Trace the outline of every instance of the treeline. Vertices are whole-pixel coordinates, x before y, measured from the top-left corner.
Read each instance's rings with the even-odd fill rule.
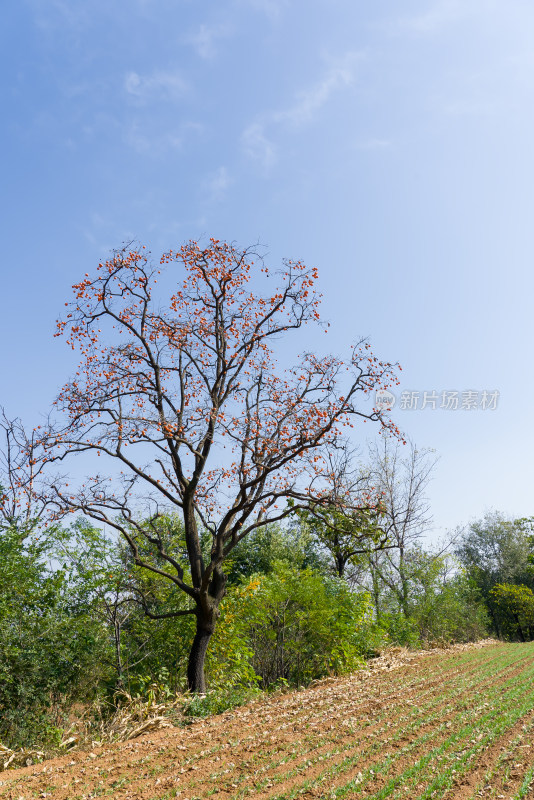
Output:
[[[483,602],[489,618],[489,628],[499,638],[521,641],[534,640],[534,518],[508,519],[497,511],[485,515],[483,519],[471,524],[462,535],[456,550],[457,556],[472,584]]]
[[[165,580],[134,565],[128,548],[81,520],[69,528],[49,529],[45,536],[11,527],[3,530],[0,545],[0,741],[13,748],[45,740],[59,742],[76,705],[113,708],[121,692],[146,698],[150,692],[167,697],[185,689],[189,646],[194,633],[194,618],[169,616],[186,605],[188,599]],[[432,553],[413,543],[402,554],[397,546],[374,554],[356,554],[349,559],[340,578],[334,557],[314,526],[301,519],[286,527],[270,526],[242,541],[227,568],[229,588],[207,656],[210,710],[220,710],[253,691],[305,684],[323,676],[351,671],[390,643],[414,646],[477,639],[486,634],[487,617],[480,593],[466,571],[456,568],[450,555]],[[162,519],[173,552],[184,547],[183,532],[177,519]]]
[[[169,616],[187,604],[187,598],[164,579],[135,567],[124,545],[107,537],[102,531],[80,520],[70,528],[49,529],[44,537],[12,527],[3,530],[0,539],[0,742],[13,748],[45,741],[59,743],[75,706],[96,704],[112,709],[123,693],[147,698],[151,692],[161,697],[184,691],[189,651],[194,631],[193,616]],[[242,543],[228,567],[229,589],[208,653],[207,668],[212,711],[238,700],[242,694],[283,685],[303,685],[315,678],[355,669],[363,658],[379,649],[386,640],[374,621],[369,593],[355,590],[331,571],[325,553],[302,527],[287,529],[271,526]],[[170,518],[165,520],[170,547],[178,551],[184,544],[180,523]]]
[[[161,697],[189,688],[195,703],[229,704],[228,694],[302,684],[325,675],[346,672],[388,643],[416,644],[476,638],[485,631],[485,597],[445,549],[430,553],[421,544],[431,522],[424,490],[432,469],[432,454],[398,444],[405,441],[393,421],[363,399],[398,383],[398,364],[376,357],[365,339],[353,344],[346,359],[305,352],[287,369],[279,370],[276,355],[285,336],[320,321],[316,268],[287,259],[279,272],[270,272],[257,248],[243,248],[212,238],[203,246],[193,240],[153,261],[144,247],[124,246],[73,286],[74,295],[56,329],[80,355],[75,378],[64,383],[44,424],[32,429],[0,412],[0,740],[11,746],[60,736],[72,718],[89,707],[113,708],[122,696]],[[347,434],[357,420],[375,423],[384,436],[363,467],[356,460]],[[169,278],[157,285],[163,265],[169,266]]]
[[[388,645],[423,647],[473,641],[490,634],[509,639],[526,640],[534,637],[534,528],[531,520],[509,520],[496,512],[466,527],[440,548],[430,549],[423,544],[431,520],[425,494],[434,463],[432,454],[412,446],[407,451],[386,446],[373,451],[369,473],[383,497],[380,505],[346,515],[334,509],[312,508],[292,514],[285,523],[260,527],[242,540],[225,562],[226,593],[206,657],[208,696],[191,699],[192,714],[222,710],[254,693],[286,686],[300,686],[327,675],[339,675],[355,669]],[[70,526],[49,526],[5,515],[0,526],[0,742],[10,747],[59,743],[77,714],[111,714],[124,697],[169,698],[186,690],[188,661],[195,630],[195,616],[187,612],[191,600],[164,575],[162,556],[139,536],[140,559],[155,569],[138,567],[128,543],[81,518]],[[152,534],[161,536],[164,552],[185,563],[187,543],[181,518],[169,515],[150,522]],[[210,532],[204,531],[201,538],[206,560],[213,542]]]

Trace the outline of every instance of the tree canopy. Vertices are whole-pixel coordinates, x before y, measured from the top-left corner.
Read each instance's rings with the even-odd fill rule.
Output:
[[[39,441],[48,467],[91,451],[115,463],[80,484],[55,478],[49,482],[47,501],[55,504],[57,516],[78,511],[119,531],[129,543],[135,563],[171,581],[189,597],[191,606],[175,613],[196,615],[197,630],[191,653],[189,682],[192,689],[204,689],[203,662],[227,583],[222,564],[239,542],[254,530],[310,507],[333,507],[345,513],[378,502],[373,492],[353,493],[350,470],[336,476],[336,453],[344,453],[347,432],[358,418],[377,422],[387,432],[400,435],[394,424],[375,408],[365,409],[357,400],[397,382],[397,366],[374,357],[367,342],[356,343],[347,359],[304,353],[295,366],[282,370],[275,359],[275,341],[319,319],[319,296],[315,288],[318,272],[299,261],[285,260],[274,287],[264,294],[258,289],[263,279],[270,288],[274,278],[256,252],[213,239],[204,247],[193,241],[163,255],[155,266],[144,248],[124,248],[74,286],[74,298],[57,330],[81,356],[76,376],[59,391],[54,422],[42,429]],[[159,520],[170,512],[179,512],[183,520],[187,559],[167,548]],[[211,535],[209,554],[202,551],[200,527]],[[144,557],[141,541],[158,552],[158,562]],[[164,266],[179,275],[165,275],[156,287]]]

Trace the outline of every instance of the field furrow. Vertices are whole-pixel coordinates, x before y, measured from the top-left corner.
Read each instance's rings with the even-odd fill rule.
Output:
[[[518,800],[529,797],[534,790],[534,644],[494,644],[428,654],[382,657],[372,668],[349,677],[322,681],[302,691],[268,697],[241,709],[174,729],[166,729],[130,742],[95,748],[91,753],[75,752],[47,763],[0,774],[0,797],[15,800],[49,797],[58,800],[83,800],[107,796],[120,800],[166,800],[175,796],[184,800],[293,800],[305,798],[396,800],[463,800],[483,798]]]

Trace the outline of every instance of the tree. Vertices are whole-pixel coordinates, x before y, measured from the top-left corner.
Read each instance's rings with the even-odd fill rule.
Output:
[[[254,671],[261,679],[261,688],[268,688],[281,679],[293,685],[302,685],[313,679],[349,671],[361,663],[362,655],[367,652],[368,642],[361,641],[376,636],[370,616],[371,605],[368,593],[352,593],[345,582],[332,575],[325,575],[308,568],[300,570],[286,562],[277,562],[267,576],[258,574],[242,585],[238,603],[224,610],[232,612],[241,619],[242,634],[249,644]]]
[[[399,444],[385,440],[382,446],[374,446],[371,450],[371,480],[380,493],[380,512],[379,525],[388,540],[388,547],[380,550],[371,550],[364,570],[369,572],[378,619],[380,615],[380,598],[381,586],[386,586],[396,598],[400,609],[406,618],[410,616],[410,574],[409,551],[429,527],[431,520],[426,492],[436,461],[430,450],[417,448],[412,442],[409,446],[409,453],[403,456]]]
[[[410,602],[410,619],[417,627],[419,641],[427,643],[432,642],[448,643],[454,641],[471,641],[481,638],[486,631],[487,617],[484,606],[477,591],[471,586],[464,572],[458,568],[456,560],[449,554],[442,552],[428,552],[420,546],[414,545],[408,551],[406,555]]]
[[[46,495],[40,492],[38,485],[43,464],[37,457],[39,436],[36,430],[28,435],[20,419],[9,419],[4,410],[0,408],[0,529],[16,526],[28,534],[44,515],[47,506]]]
[[[522,642],[534,639],[534,594],[531,589],[524,585],[504,584],[497,584],[489,591],[489,600],[494,616],[498,617],[504,631],[513,637],[518,636]]]
[[[388,544],[387,535],[380,526],[381,507],[377,506],[359,508],[348,513],[339,510],[334,507],[314,507],[301,513],[301,520],[318,541],[330,554],[333,560],[335,572],[339,578],[345,577],[348,564],[359,563],[359,558],[386,548]]]
[[[57,329],[74,349],[78,348],[82,357],[75,377],[62,388],[56,402],[56,415],[39,438],[48,467],[91,452],[107,459],[106,469],[77,485],[58,476],[51,478],[47,500],[55,504],[57,515],[78,511],[119,531],[129,544],[135,564],[166,578],[187,595],[191,607],[167,613],[176,615],[191,614],[196,617],[196,630],[189,658],[188,685],[196,693],[205,690],[204,660],[228,583],[222,566],[236,545],[251,532],[305,508],[333,505],[349,513],[350,485],[342,493],[334,492],[328,454],[343,449],[347,430],[356,418],[377,421],[384,430],[398,434],[397,428],[376,409],[361,410],[356,400],[379,388],[396,383],[396,365],[377,360],[364,340],[353,347],[348,364],[337,357],[305,353],[294,367],[282,371],[276,368],[274,344],[281,337],[319,319],[319,297],[314,288],[317,272],[298,261],[284,261],[277,289],[266,295],[248,288],[249,281],[270,280],[269,270],[257,254],[214,239],[203,249],[194,241],[163,255],[159,264],[183,268],[183,276],[170,289],[166,274],[157,286],[161,269],[153,264],[144,248],[125,247],[74,286],[75,298]],[[167,548],[159,521],[165,514],[179,512],[183,520],[187,559]],[[201,528],[210,533],[209,553],[202,553]],[[157,560],[142,556],[147,543],[157,552]]]
[[[77,699],[87,691],[88,675],[94,676],[102,652],[99,629],[82,609],[74,609],[64,571],[54,568],[58,545],[66,533],[57,525],[49,528],[47,537],[39,535],[47,504],[46,498],[37,490],[42,466],[36,459],[37,434],[27,435],[20,420],[9,420],[2,409],[0,417],[0,739],[14,747],[32,743],[36,731],[45,738],[51,733],[49,714],[52,707],[58,707],[60,698]]]
[[[239,543],[226,563],[225,571],[229,583],[237,583],[255,574],[269,574],[277,563],[283,562],[298,570],[309,568],[325,574],[329,572],[329,564],[324,550],[307,529],[295,519],[296,524],[285,525],[275,524],[259,528]]]
[[[502,615],[496,614],[496,606],[491,597],[491,590],[498,584],[524,584],[530,588],[534,588],[534,568],[532,564],[533,547],[532,542],[531,520],[526,519],[514,520],[505,517],[501,512],[487,512],[483,518],[472,523],[462,531],[460,540],[456,552],[470,577],[474,581],[487,605],[497,635],[501,635]]]
[[[57,553],[57,539],[63,532],[56,530],[46,537],[27,534],[26,529],[12,525],[0,527],[0,739],[13,747],[35,743],[35,736],[42,740],[50,735],[51,709],[58,711],[66,703],[81,699],[91,700],[100,679],[102,658],[105,653],[105,631],[91,616],[88,608],[76,602],[63,570],[52,567]]]
[[[115,675],[114,684],[121,687],[124,681],[125,672],[124,655],[124,630],[135,608],[131,598],[131,579],[125,568],[123,554],[118,546],[99,528],[89,524],[88,520],[82,519],[77,520],[57,547],[56,557],[61,559],[67,578],[73,606],[88,609],[94,619],[98,620],[109,633],[110,654],[104,653],[102,657],[103,661],[112,668]]]
[[[457,553],[461,561],[474,577],[486,597],[493,586],[499,583],[524,583],[528,585],[534,579],[534,571],[531,564],[532,554],[532,536],[529,525],[529,520],[511,520],[499,512],[487,512],[483,519],[471,523],[463,532],[457,549]]]

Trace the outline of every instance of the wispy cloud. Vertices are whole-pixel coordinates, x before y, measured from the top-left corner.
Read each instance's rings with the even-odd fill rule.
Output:
[[[267,138],[264,128],[264,123],[256,122],[249,125],[243,132],[241,138],[242,147],[247,156],[258,163],[263,170],[267,171],[273,166],[277,159],[275,144]]]
[[[349,52],[337,63],[331,66],[321,80],[308,89],[298,93],[295,104],[291,107],[274,115],[275,120],[279,122],[287,121],[295,125],[299,125],[309,121],[328,101],[334,92],[351,84],[355,80],[356,66],[362,59],[362,53]]]
[[[222,39],[226,38],[231,35],[232,31],[231,27],[225,24],[210,26],[202,24],[197,32],[186,37],[186,42],[192,45],[196,52],[201,58],[209,60],[214,58],[218,52],[218,42]]]
[[[98,252],[102,255],[107,255],[114,248],[114,239],[117,234],[117,230],[120,226],[117,224],[117,220],[112,219],[97,212],[92,212],[89,216],[80,229],[88,243]],[[129,239],[134,239],[134,234],[128,234],[122,236],[123,241]]]
[[[143,131],[141,127],[138,123],[133,123],[126,131],[124,137],[125,143],[139,154],[158,156],[165,150],[172,149],[181,149],[183,145],[183,138],[178,134],[169,132],[162,136],[152,136]]]
[[[340,59],[336,59],[328,68],[320,80],[308,88],[297,93],[294,104],[287,108],[262,114],[245,128],[241,136],[242,149],[248,157],[258,162],[264,171],[269,171],[277,159],[277,149],[273,140],[276,129],[283,126],[298,127],[310,122],[328,102],[336,92],[351,85],[356,77],[356,67],[363,57],[362,53],[350,51]]]
[[[183,96],[188,88],[188,84],[179,72],[173,72],[157,71],[150,75],[143,76],[133,71],[127,73],[124,79],[124,88],[127,93],[138,101],[145,102],[155,99],[166,98],[177,98]]]
[[[489,117],[496,116],[500,110],[500,103],[494,98],[479,98],[467,97],[463,98],[459,97],[442,103],[441,109],[442,113],[454,117]]]
[[[220,166],[216,171],[208,176],[203,182],[202,186],[204,193],[207,197],[208,201],[213,202],[219,202],[223,200],[229,187],[233,182],[229,173],[225,166]]]
[[[169,150],[179,150],[183,148],[189,134],[193,132],[197,134],[202,133],[203,126],[193,122],[186,122],[164,133],[156,133],[145,126],[140,122],[136,120],[126,128],[123,137],[125,143],[136,152],[141,155],[147,155],[156,158],[166,154]]]
[[[69,3],[68,0],[33,0],[32,4],[35,11],[35,22],[42,30],[52,30],[59,26],[65,26],[75,30],[87,27],[90,17],[90,10],[86,5]]]
[[[287,0],[240,0],[241,4],[251,7],[268,16],[272,20],[278,19],[284,9],[287,5]]]
[[[493,0],[447,0],[438,0],[422,13],[409,17],[397,18],[392,26],[393,32],[398,33],[410,33],[423,36],[428,35],[438,34],[467,17],[481,13],[485,14],[490,10]]]

